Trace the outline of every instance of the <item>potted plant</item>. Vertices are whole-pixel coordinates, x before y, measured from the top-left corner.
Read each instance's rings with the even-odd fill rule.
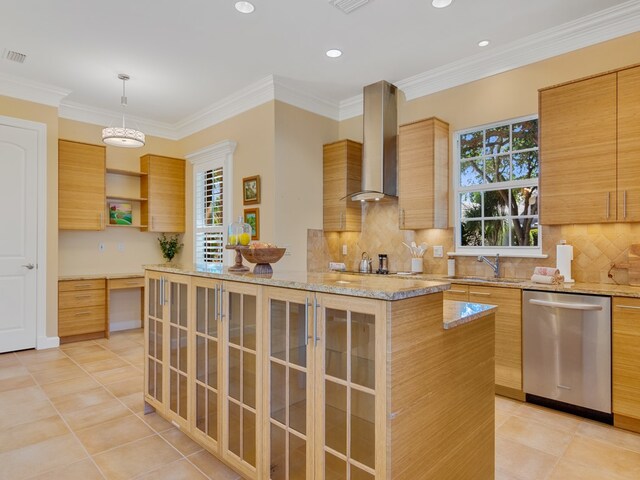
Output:
[[[178,234],[168,237],[162,232],[162,236],[158,238],[158,240],[163,256],[167,261],[167,262],[171,262],[175,255],[179,253],[182,248],[184,244],[180,242],[180,239]]]

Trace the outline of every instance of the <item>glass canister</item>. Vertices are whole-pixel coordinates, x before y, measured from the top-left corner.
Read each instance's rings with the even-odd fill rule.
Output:
[[[248,246],[251,240],[252,229],[250,224],[244,222],[242,216],[239,216],[237,221],[229,225],[228,230],[228,245],[237,246]]]

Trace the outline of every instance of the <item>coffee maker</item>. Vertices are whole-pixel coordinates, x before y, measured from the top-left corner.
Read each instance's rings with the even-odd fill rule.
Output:
[[[382,274],[387,274],[389,273],[388,262],[388,258],[387,254],[379,254],[378,257],[379,264],[378,265],[378,269],[375,273]]]

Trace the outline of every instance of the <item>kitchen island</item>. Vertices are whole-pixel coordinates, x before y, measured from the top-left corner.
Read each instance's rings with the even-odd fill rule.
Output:
[[[164,265],[146,267],[145,336],[145,402],[246,478],[267,479],[489,479],[494,477],[494,307],[459,302],[443,302],[443,293],[450,283],[329,273],[283,273],[261,276],[194,267]]]

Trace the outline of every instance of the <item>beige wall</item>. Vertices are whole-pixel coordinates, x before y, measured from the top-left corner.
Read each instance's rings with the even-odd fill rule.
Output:
[[[179,142],[183,153],[190,154],[225,140],[235,141],[237,145],[233,158],[233,220],[243,214],[242,191],[241,192],[242,178],[259,174],[261,178],[261,204],[248,206],[246,208],[259,207],[260,215],[260,241],[269,241],[274,238],[275,226],[275,210],[274,125],[274,102],[268,102],[183,139]],[[193,263],[193,201],[192,197],[193,185],[193,170],[187,161],[186,196],[187,200],[186,219],[185,250],[182,258],[185,263]]]
[[[263,238],[265,240],[287,248],[287,254],[273,267],[282,270],[293,270],[302,271],[306,269],[307,253],[307,229],[322,229],[322,189],[323,159],[322,146],[337,139],[338,122],[280,102],[276,102],[275,131],[276,136],[275,151],[275,214],[276,230],[273,238]]]
[[[46,233],[47,241],[47,305],[46,309],[47,327],[47,336],[57,336],[57,288],[58,266],[58,245],[57,230],[58,226],[57,199],[57,181],[58,159],[57,149],[58,127],[57,109],[52,107],[3,96],[0,96],[0,115],[22,119],[45,124],[47,129],[47,183],[47,229]]]
[[[402,98],[399,104],[399,124],[436,116],[450,123],[452,138],[455,131],[511,118],[537,113],[538,107],[537,89],[629,65],[640,63],[640,32],[573,52],[407,102]],[[410,257],[402,242],[425,241],[431,246],[425,257],[425,272],[446,273],[446,258],[433,258],[433,245],[443,245],[445,253],[454,249],[453,229],[438,230],[401,231],[397,227],[397,204],[386,205],[367,205],[363,211],[364,219],[362,233],[326,234],[323,239],[313,232],[309,235],[309,252],[325,252],[322,262],[309,262],[310,268],[325,269],[327,260],[345,261],[349,268],[356,268],[363,250],[374,256],[380,253],[388,253],[393,270],[409,270]],[[574,245],[574,279],[589,282],[612,282],[606,275],[612,262],[626,262],[629,244],[640,241],[640,224],[621,224],[617,225],[583,225],[556,227],[543,226],[543,252],[550,257],[546,259],[504,259],[503,275],[515,277],[528,277],[535,265],[555,265],[555,246],[561,238]],[[457,273],[471,275],[490,275],[490,269],[472,258],[457,257]],[[340,122],[339,137],[358,140],[362,138],[362,116]],[[619,270],[614,272],[617,280],[623,283],[627,280],[626,271]],[[340,246],[347,245],[349,254],[343,258]],[[453,212],[450,207],[450,224],[453,224]]]

